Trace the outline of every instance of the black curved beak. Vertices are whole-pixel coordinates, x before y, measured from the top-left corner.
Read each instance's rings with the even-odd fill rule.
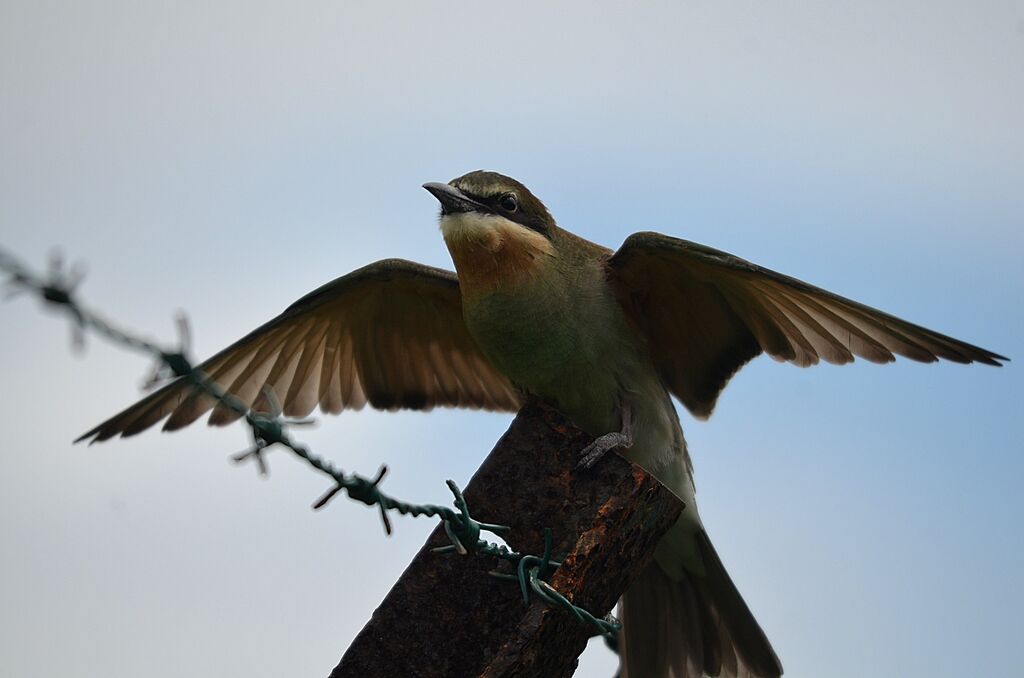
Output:
[[[459,190],[447,184],[436,182],[424,183],[423,188],[430,192],[441,204],[442,214],[450,214],[472,212],[476,211],[483,212],[489,211],[485,205],[474,200]]]

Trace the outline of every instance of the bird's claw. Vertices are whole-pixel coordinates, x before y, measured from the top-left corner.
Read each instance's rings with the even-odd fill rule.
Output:
[[[632,411],[627,407],[622,407],[621,411],[622,423],[622,430],[601,435],[594,440],[581,451],[579,460],[576,466],[577,469],[590,469],[607,453],[612,450],[618,448],[626,449],[632,446],[633,441],[632,432]]]
[[[608,452],[617,448],[627,448],[631,446],[632,440],[620,431],[601,435],[581,451],[579,460],[576,466],[577,469],[590,469]]]

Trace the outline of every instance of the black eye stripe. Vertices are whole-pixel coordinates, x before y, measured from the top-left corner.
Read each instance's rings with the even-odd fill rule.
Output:
[[[494,193],[489,190],[485,191],[474,190],[475,187],[455,186],[485,207],[487,211],[517,223],[550,239],[550,231],[549,224],[550,218],[542,205],[534,206],[535,200],[529,197],[521,199],[517,193],[510,191]],[[514,208],[509,209],[513,205],[503,205],[504,201],[510,197],[515,203]]]

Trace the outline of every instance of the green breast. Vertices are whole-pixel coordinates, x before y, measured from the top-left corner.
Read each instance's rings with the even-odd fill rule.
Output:
[[[580,272],[566,271],[553,267],[545,273],[515,287],[478,297],[464,307],[466,325],[482,350],[499,370],[526,391],[553,401],[569,415],[603,413],[613,409],[618,392],[617,368],[635,352],[635,341],[625,323],[621,309],[604,280],[602,272],[596,264]]]

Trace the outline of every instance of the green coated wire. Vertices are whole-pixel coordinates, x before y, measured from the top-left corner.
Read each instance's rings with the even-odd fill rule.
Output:
[[[265,450],[274,445],[280,445],[334,481],[335,485],[313,504],[314,509],[321,509],[343,490],[351,500],[377,507],[387,535],[394,531],[387,512],[393,510],[403,515],[439,517],[451,544],[433,549],[437,553],[479,554],[507,561],[515,565],[516,575],[491,572],[498,579],[518,581],[525,603],[529,603],[531,593],[549,605],[565,609],[577,619],[595,629],[597,635],[613,638],[622,627],[610,617],[600,619],[572,603],[545,581],[562,563],[551,559],[552,538],[549,528],[544,531],[545,545],[543,556],[521,554],[480,538],[483,531],[504,538],[511,529],[506,526],[480,522],[473,519],[461,490],[452,480],[445,481],[454,498],[455,510],[446,506],[407,503],[381,492],[380,485],[388,469],[383,465],[372,480],[354,473],[347,474],[290,437],[287,427],[306,422],[284,418],[271,390],[264,391],[270,406],[270,413],[252,411],[241,400],[215,383],[187,357],[188,328],[183,319],[179,319],[179,347],[175,350],[165,350],[153,342],[137,337],[82,306],[75,297],[75,289],[83,277],[73,268],[66,272],[59,257],[52,257],[48,276],[37,276],[10,254],[0,248],[0,269],[12,275],[9,284],[15,291],[30,290],[54,307],[64,310],[71,318],[74,344],[81,346],[86,330],[91,330],[111,342],[155,357],[163,372],[186,379],[245,419],[253,438],[252,447],[232,457],[238,462],[254,460],[261,473],[266,473]]]

